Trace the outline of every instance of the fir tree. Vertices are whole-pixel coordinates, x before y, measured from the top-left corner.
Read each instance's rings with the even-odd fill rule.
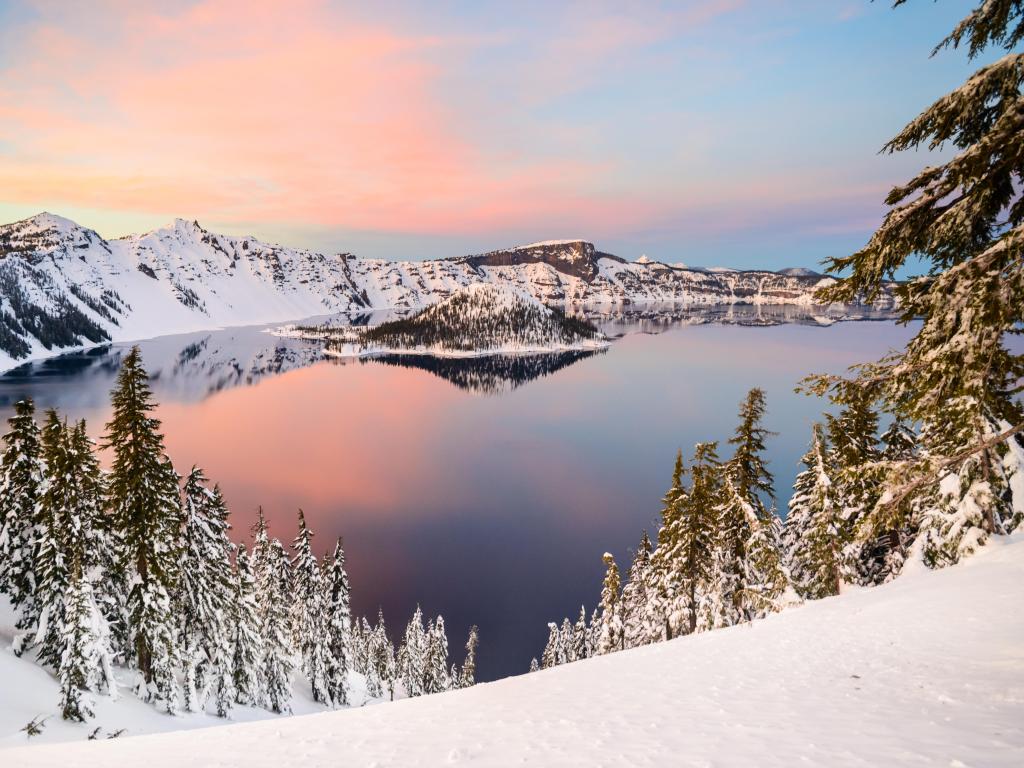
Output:
[[[260,707],[267,698],[262,676],[263,647],[255,582],[246,548],[243,543],[237,549],[235,561],[233,599],[231,604],[232,630],[231,644],[233,649],[232,674],[237,703]]]
[[[549,635],[541,659],[541,667],[547,669],[555,666],[558,664],[560,633],[558,625],[553,622],[548,622]]]
[[[406,629],[404,640],[399,650],[398,659],[399,676],[402,682],[407,696],[412,697],[424,694],[423,685],[426,658],[425,660],[427,638],[423,623],[422,613],[418,605]]]
[[[612,554],[605,552],[603,558],[606,568],[606,574],[603,582],[600,602],[601,614],[601,630],[597,648],[597,654],[605,654],[624,649],[624,631],[620,598],[621,586],[619,570]],[[566,618],[566,632],[571,638],[572,628]]]
[[[469,633],[465,647],[465,656],[459,679],[459,687],[469,687],[475,684],[476,662],[476,654],[479,642],[479,635],[477,625],[470,626]]]
[[[34,624],[39,609],[34,599],[38,581],[35,569],[37,546],[36,504],[45,469],[41,454],[39,429],[34,417],[34,403],[30,398],[15,403],[13,416],[8,420],[9,431],[4,437],[5,449],[0,462],[0,593],[7,594],[13,607],[19,609],[23,618],[18,627],[26,629]]]
[[[670,639],[673,635],[672,617],[674,606],[679,598],[676,591],[679,586],[670,556],[677,551],[677,536],[679,532],[679,516],[688,496],[683,481],[685,473],[681,449],[675,459],[670,488],[663,498],[663,505],[660,513],[661,523],[657,537],[658,544],[652,555],[651,569],[655,592],[648,604],[646,622],[651,628],[652,640]]]
[[[443,616],[438,616],[428,627],[425,656],[424,660],[422,689],[424,694],[440,693],[450,689],[451,683],[448,670],[448,643]]]
[[[307,676],[311,676],[310,665],[321,639],[315,630],[321,590],[319,566],[311,545],[313,534],[306,524],[303,511],[299,509],[298,514],[298,533],[292,544],[293,557],[291,561],[292,586],[291,593],[291,630],[295,645],[302,655],[302,669]],[[322,701],[324,693],[314,688],[314,700]]]
[[[574,627],[568,617],[564,617],[559,632],[559,649],[560,659],[559,663],[570,663],[578,660],[575,649]]]
[[[324,646],[327,655],[328,667],[327,681],[330,700],[337,706],[348,704],[349,700],[348,678],[350,669],[351,645],[351,630],[350,589],[345,568],[345,557],[342,541],[338,539],[324,578],[325,593],[326,642]],[[374,667],[371,662],[367,667]]]
[[[253,568],[256,586],[257,610],[262,648],[260,678],[264,688],[266,705],[273,711],[279,713],[291,711],[291,677],[293,669],[291,635],[289,622],[290,588],[289,560],[279,539],[269,539],[266,522],[261,509],[254,530]]]
[[[761,425],[766,412],[765,392],[758,388],[752,388],[740,406],[739,414],[740,422],[733,437],[729,439],[729,444],[735,446],[733,457],[729,462],[729,472],[739,497],[748,503],[759,520],[767,520],[770,514],[769,510],[774,504],[773,476],[769,472],[763,455],[766,449],[765,439],[774,434]]]
[[[896,417],[922,425],[918,455],[887,473],[876,509],[866,516],[856,535],[864,542],[888,531],[917,530],[921,543],[915,549],[931,567],[955,562],[976,549],[991,534],[1007,532],[1017,524],[1010,478],[1024,469],[1008,440],[1024,430],[1024,407],[1017,396],[1024,371],[1024,355],[1008,350],[1005,339],[1024,323],[1024,211],[1019,192],[1024,181],[1024,133],[1022,129],[1024,53],[1009,53],[973,74],[963,86],[937,100],[882,149],[888,153],[950,145],[957,153],[945,163],[925,169],[907,183],[893,188],[886,201],[892,208],[862,251],[830,261],[829,271],[846,275],[822,292],[826,301],[872,300],[912,255],[928,263],[929,274],[896,286],[904,323],[921,322],[906,348],[876,363],[860,366],[851,380],[819,375],[808,382],[811,390],[843,404],[862,397],[881,404]],[[1022,40],[1024,10],[1018,0],[984,0],[935,49],[967,47],[971,59],[994,45],[1009,52]]]
[[[629,648],[644,645],[655,640],[660,627],[650,627],[648,604],[656,597],[651,561],[652,543],[644,530],[629,571],[628,580],[622,591],[623,641],[624,647]],[[581,621],[585,621],[585,615],[581,613]],[[577,622],[577,634],[580,628]]]
[[[193,467],[184,485],[182,497],[182,542],[181,576],[178,586],[176,602],[181,629],[181,646],[184,656],[185,677],[184,704],[187,711],[204,710],[208,696],[213,695],[219,717],[226,717],[236,699],[233,650],[231,639],[232,606],[235,579],[231,569],[228,512],[219,488],[210,489],[201,468]]]
[[[371,664],[373,668],[374,675],[380,682],[381,692],[377,695],[382,695],[386,689],[390,698],[394,699],[394,686],[396,678],[396,663],[393,645],[388,637],[385,623],[382,611],[378,610],[378,622],[373,629]]]
[[[176,588],[180,547],[178,531],[179,514],[178,479],[165,453],[159,422],[150,415],[154,405],[139,351],[136,346],[124,359],[112,397],[113,416],[107,426],[105,445],[114,451],[108,485],[108,497],[115,524],[121,533],[119,566],[122,582],[127,585],[127,624],[131,642],[126,649],[142,674],[141,693],[173,712],[177,698],[177,686],[174,674],[177,652],[170,596]]]
[[[838,594],[842,583],[842,558],[843,538],[840,512],[832,499],[832,481],[829,475],[826,457],[828,450],[821,426],[814,424],[811,447],[801,460],[805,468],[797,477],[784,530],[784,541],[793,586],[801,597],[815,599]]]
[[[540,670],[540,666],[536,657],[533,657],[531,660],[528,672],[536,672]]]
[[[593,650],[591,642],[591,633],[588,626],[585,607],[581,605],[581,609],[577,622],[573,625],[571,636],[572,640],[573,654],[576,659],[585,659],[593,656]]]
[[[92,585],[82,566],[80,553],[76,553],[71,568],[70,584],[66,599],[66,608],[60,630],[62,651],[57,669],[60,684],[62,717],[67,720],[84,721],[94,713],[87,693],[105,690],[112,695],[116,690],[113,674],[112,653],[107,623],[93,597]]]

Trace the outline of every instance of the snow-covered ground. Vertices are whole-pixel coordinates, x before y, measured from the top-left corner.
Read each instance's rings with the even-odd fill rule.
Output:
[[[1024,535],[994,542],[965,563],[939,572],[914,571],[890,584],[800,606],[763,621],[577,663],[452,693],[364,708],[202,730],[104,741],[18,748],[0,753],[0,765],[24,767],[54,766],[82,768],[178,768],[182,765],[308,768],[343,766],[535,765],[700,766],[1024,766],[1024,546]],[[31,710],[16,703],[33,692],[25,676],[11,677],[18,661],[6,654],[0,657],[5,725],[14,706],[23,721]]]

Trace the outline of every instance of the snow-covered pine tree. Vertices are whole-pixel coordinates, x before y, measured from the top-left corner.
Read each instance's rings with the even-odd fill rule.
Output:
[[[18,625],[22,630],[34,626],[38,616],[38,606],[35,602],[37,580],[36,571],[36,503],[45,468],[41,455],[39,428],[35,420],[34,402],[27,398],[15,403],[13,416],[8,420],[9,430],[4,437],[5,449],[0,462],[0,593],[7,594],[13,607],[20,610]]]
[[[740,422],[733,437],[728,440],[729,444],[735,446],[733,456],[728,463],[729,472],[738,496],[747,502],[759,520],[767,520],[774,502],[773,477],[767,468],[767,462],[764,457],[766,438],[775,434],[763,427],[762,422],[766,413],[766,399],[764,391],[753,387],[740,405],[739,416]]]
[[[593,649],[591,643],[591,633],[588,626],[585,607],[581,605],[580,613],[576,623],[572,628],[572,640],[573,654],[577,660],[585,659],[593,656]]]
[[[974,551],[989,535],[1011,531],[1024,512],[1024,501],[1013,492],[1013,474],[1024,470],[1010,441],[1024,431],[1024,406],[1017,395],[1024,370],[1024,355],[1007,349],[1006,338],[1024,323],[1024,211],[1019,192],[1024,181],[1024,53],[1011,53],[1024,37],[1024,8],[1019,0],[983,0],[936,49],[966,46],[971,59],[994,45],[1008,53],[977,71],[959,88],[936,101],[883,148],[891,153],[920,148],[952,147],[957,153],[945,163],[926,168],[907,183],[893,188],[886,201],[891,210],[865,247],[853,255],[830,260],[829,271],[843,276],[822,292],[824,301],[872,300],[912,255],[928,262],[928,275],[895,286],[904,323],[921,322],[906,348],[875,363],[860,366],[852,380],[820,375],[809,380],[809,389],[843,404],[861,397],[880,403],[895,416],[922,425],[918,455],[888,470],[881,498],[859,527],[858,539],[868,541],[888,530],[920,530],[915,552],[934,568],[954,562]]]
[[[476,661],[476,655],[479,642],[479,634],[477,625],[471,625],[465,647],[465,658],[459,676],[459,688],[472,687],[475,683]]]
[[[65,608],[62,625],[59,629],[61,652],[57,672],[60,688],[62,717],[67,720],[84,721],[93,715],[93,707],[88,693],[105,691],[112,695],[117,691],[113,673],[113,656],[107,622],[93,596],[92,585],[81,562],[81,552],[76,550],[70,568],[69,588],[65,598]]]
[[[659,588],[659,593],[667,596],[665,616],[671,636],[713,628],[721,600],[716,563],[718,548],[718,516],[716,510],[721,498],[721,467],[717,455],[717,442],[704,442],[696,445],[690,468],[692,482],[688,493],[681,494],[675,503],[677,510],[673,513],[672,528],[666,539],[671,548],[659,558],[664,564],[664,577],[669,583]]]
[[[417,604],[415,612],[407,626],[403,642],[398,652],[398,674],[402,682],[407,696],[412,697],[423,695],[423,683],[426,658],[426,632],[424,628],[422,612]]]
[[[821,424],[815,424],[810,448],[801,460],[805,468],[797,475],[784,529],[783,537],[790,574],[794,588],[801,597],[815,599],[838,594],[843,580],[842,567],[843,530],[840,512],[832,497],[832,483],[827,462],[828,448]]]
[[[440,693],[449,690],[451,683],[449,676],[448,651],[448,643],[443,616],[439,616],[428,626],[422,688],[424,694]]]
[[[184,484],[182,496],[182,540],[181,575],[176,593],[175,605],[180,625],[180,647],[183,655],[184,679],[184,708],[188,711],[203,711],[209,697],[213,696],[218,716],[227,716],[236,698],[232,640],[235,579],[231,566],[231,543],[228,536],[228,510],[218,487],[208,488],[206,477],[200,468],[193,467]]]
[[[558,649],[560,637],[560,631],[558,625],[554,622],[548,622],[549,636],[541,657],[541,667],[547,669],[558,665]]]
[[[645,529],[635,553],[628,575],[628,580],[622,590],[621,607],[623,622],[623,644],[627,649],[647,644],[655,639],[655,633],[660,627],[652,628],[649,624],[649,602],[655,598],[655,592],[651,562],[652,544]],[[581,620],[585,621],[585,615],[581,614]]]
[[[532,657],[529,668],[529,673],[540,671],[540,666],[536,657]]]
[[[388,692],[390,699],[394,699],[394,686],[396,678],[396,664],[394,648],[388,636],[382,611],[379,608],[377,624],[373,628],[371,664],[373,668],[374,675],[380,682],[381,692],[377,695],[382,695],[384,691]]]
[[[262,706],[266,699],[266,694],[262,671],[263,646],[255,581],[245,544],[240,544],[237,549],[235,559],[233,599],[231,607],[232,674],[237,703],[253,706]]]
[[[601,629],[596,653],[605,654],[624,649],[624,629],[621,604],[621,581],[618,567],[612,554],[607,552],[602,556],[606,567],[606,574],[603,581],[600,603]],[[572,626],[566,618],[566,626],[563,632],[571,638]]]
[[[678,532],[678,518],[687,494],[683,481],[685,471],[681,450],[677,450],[670,488],[663,498],[660,526],[657,537],[657,546],[651,555],[651,565],[654,593],[648,602],[646,622],[651,629],[651,641],[670,639],[673,635],[673,628],[670,619],[672,608],[678,599],[677,590],[679,586],[669,557],[676,549],[676,541],[674,537]]]
[[[292,582],[290,616],[293,641],[302,658],[302,672],[311,677],[310,662],[316,652],[316,646],[321,642],[315,630],[321,590],[319,565],[312,549],[313,534],[306,524],[303,510],[298,509],[298,532],[292,543],[293,556],[291,562]],[[322,701],[323,691],[314,691],[314,700]]]
[[[265,686],[267,703],[272,711],[278,713],[291,712],[291,678],[293,670],[293,648],[289,623],[290,585],[289,561],[284,548],[279,539],[267,539],[265,521],[262,535],[265,541],[256,540],[254,551],[254,566],[263,654],[262,665],[262,679]]]
[[[326,564],[326,571],[323,578],[325,607],[322,612],[326,621],[326,641],[324,648],[326,652],[328,692],[330,700],[336,707],[349,704],[349,678],[351,650],[351,634],[352,622],[350,604],[350,589],[345,568],[345,556],[342,542],[339,538],[330,559]],[[368,663],[368,678],[374,664]],[[373,637],[369,637],[371,650]]]
[[[559,644],[561,663],[570,663],[575,661],[579,658],[576,654],[576,647],[574,633],[574,626],[568,617],[564,617],[561,625],[559,631],[560,644]]]
[[[127,586],[127,625],[129,637],[125,650],[142,674],[139,693],[172,713],[177,703],[175,624],[170,597],[177,584],[180,547],[179,525],[180,513],[178,478],[165,454],[159,421],[150,415],[154,405],[138,347],[134,347],[123,361],[112,397],[113,416],[107,426],[104,445],[112,450],[113,458],[107,486],[109,506],[119,533],[119,566],[122,583]]]

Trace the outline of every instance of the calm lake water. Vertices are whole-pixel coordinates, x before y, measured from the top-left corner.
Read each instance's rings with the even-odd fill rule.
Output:
[[[427,614],[444,614],[452,648],[460,650],[470,623],[480,626],[479,677],[485,680],[523,672],[547,639],[546,623],[594,606],[599,596],[603,552],[614,553],[624,571],[643,528],[655,533],[660,499],[668,484],[676,448],[732,435],[737,404],[751,386],[760,386],[768,393],[771,465],[782,510],[822,402],[792,391],[800,378],[811,371],[840,371],[855,362],[870,360],[907,341],[910,331],[889,321],[847,322],[825,326],[796,308],[707,310],[655,308],[627,315],[595,318],[618,339],[606,353],[455,364],[419,359],[338,363],[323,359],[316,345],[243,328],[140,342],[158,401],[169,453],[182,474],[195,462],[220,484],[231,507],[235,538],[246,537],[259,505],[264,507],[274,535],[290,542],[300,506],[315,532],[318,555],[344,536],[355,612],[374,616],[380,605],[393,631],[402,629],[418,601]],[[112,345],[23,367],[0,378],[0,416],[6,419],[15,400],[30,394],[41,408],[56,407],[73,419],[85,418],[97,437],[109,415],[108,394],[127,345]]]

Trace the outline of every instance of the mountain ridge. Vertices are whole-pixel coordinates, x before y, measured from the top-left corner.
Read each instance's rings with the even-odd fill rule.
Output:
[[[582,239],[546,241],[470,255],[420,261],[395,261],[362,258],[343,251],[328,253],[267,243],[254,237],[222,235],[207,230],[195,220],[176,219],[168,226],[111,240],[58,214],[46,212],[0,227],[0,369],[68,349],[107,340],[122,341],[236,325],[282,322],[355,310],[420,307],[444,298],[459,288],[482,282],[515,287],[546,303],[601,305],[667,301],[697,304],[814,304],[813,291],[831,278],[783,274],[766,270],[708,272],[650,261],[634,262],[597,250],[593,243]]]

